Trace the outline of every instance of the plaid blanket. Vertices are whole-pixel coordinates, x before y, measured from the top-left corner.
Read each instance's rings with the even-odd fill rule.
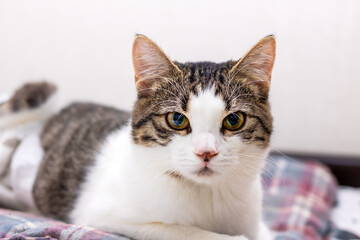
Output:
[[[337,184],[326,167],[318,163],[312,162],[303,163],[283,157],[270,157],[265,171],[263,175],[263,184],[265,192],[264,203],[264,218],[266,222],[276,233],[275,240],[298,240],[307,239],[311,240],[324,239],[329,240],[344,239],[360,239],[350,233],[337,230],[335,226],[330,222],[330,212],[335,202]],[[5,239],[33,239],[37,240],[54,239],[76,239],[83,240],[87,239],[102,240],[127,240],[128,238],[103,232],[92,228],[67,224],[54,220],[23,213],[6,210],[0,210],[0,238]]]
[[[265,195],[264,198],[264,219],[269,227],[273,230],[277,232],[275,240],[297,240],[304,239],[315,240],[360,239],[360,238],[350,233],[337,229],[330,220],[330,216],[331,210],[336,202],[336,197],[337,183],[326,166],[316,162],[300,162],[284,156],[270,156],[262,178]]]

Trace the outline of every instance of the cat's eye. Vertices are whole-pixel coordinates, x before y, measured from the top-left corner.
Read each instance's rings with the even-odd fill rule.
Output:
[[[241,112],[235,112],[226,116],[223,121],[223,128],[227,130],[234,131],[239,130],[244,125],[245,121],[245,114]]]
[[[186,116],[180,113],[176,112],[171,112],[173,113],[168,113],[166,116],[167,123],[168,123],[170,127],[176,130],[181,130],[186,129],[189,125],[189,121]]]

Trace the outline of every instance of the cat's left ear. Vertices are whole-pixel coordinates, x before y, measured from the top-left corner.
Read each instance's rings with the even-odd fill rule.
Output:
[[[160,47],[159,47],[150,39],[143,35],[137,35],[134,41],[133,46],[132,55],[135,74],[135,81],[138,92],[144,95],[148,94],[157,82],[166,81],[177,75],[181,74],[181,70],[177,67],[163,51]]]
[[[238,61],[230,71],[229,74],[231,78],[238,78],[243,79],[247,83],[257,87],[260,95],[267,97],[270,88],[271,76],[274,63],[275,59],[276,49],[276,42],[274,36],[271,35],[266,37],[261,40],[256,44]]]

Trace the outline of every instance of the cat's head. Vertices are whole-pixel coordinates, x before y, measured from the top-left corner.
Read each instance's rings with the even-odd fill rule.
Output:
[[[188,179],[200,183],[210,183],[235,175],[240,175],[246,177],[252,177],[261,172],[268,149],[272,127],[272,119],[268,99],[272,69],[274,64],[276,43],[274,36],[267,36],[260,41],[239,60],[220,63],[205,62],[185,63],[174,62],[152,41],[144,35],[138,35],[134,41],[133,50],[133,61],[135,73],[135,79],[138,96],[132,116],[132,137],[135,144],[154,149],[160,153],[153,158],[154,166],[161,165],[166,173],[175,177]]]

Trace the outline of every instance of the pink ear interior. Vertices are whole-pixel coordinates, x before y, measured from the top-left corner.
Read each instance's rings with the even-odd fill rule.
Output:
[[[257,67],[262,68],[268,73],[269,81],[270,81],[272,70],[273,69],[276,52],[276,42],[273,36],[264,39],[261,43],[262,43],[258,50],[260,55],[259,57],[260,62],[263,62]]]
[[[265,96],[267,95],[270,88],[271,75],[274,64],[276,52],[276,42],[274,36],[269,36],[262,39],[249,50],[235,65],[230,71],[230,75],[234,76],[240,73],[248,77],[247,81],[252,84],[258,87],[259,93]]]
[[[150,67],[151,67],[152,63],[147,61],[151,61],[149,57],[155,58],[156,52],[152,49],[156,46],[152,46],[150,41],[144,36],[137,36],[133,44],[133,49],[132,53],[134,69],[135,73],[135,80],[138,81],[140,77],[144,77],[146,69]]]
[[[154,82],[162,79],[168,76],[170,72],[174,69],[179,69],[171,61],[161,49],[152,41],[144,35],[138,35],[134,41],[132,55],[135,74],[135,80],[137,89],[144,89],[150,88]]]

